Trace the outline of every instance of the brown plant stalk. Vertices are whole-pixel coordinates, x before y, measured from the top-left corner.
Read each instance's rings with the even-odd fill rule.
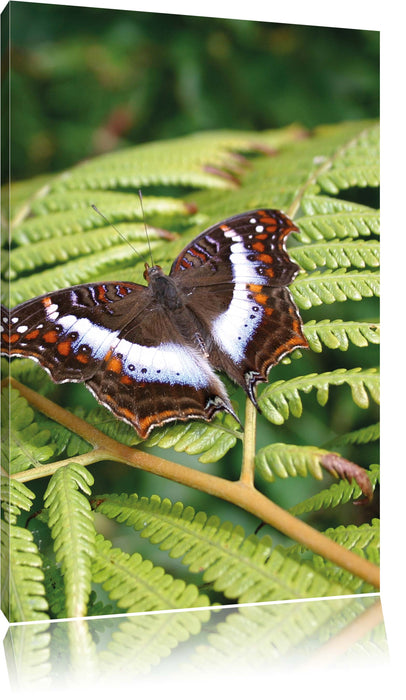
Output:
[[[260,520],[270,525],[302,545],[378,588],[380,583],[380,572],[379,567],[348,550],[284,510],[256,489],[253,482],[255,443],[254,437],[255,411],[248,400],[246,434],[250,436],[244,447],[243,465],[240,480],[232,481],[175,463],[122,444],[104,434],[95,427],[10,377],[10,384],[14,387],[34,406],[43,413],[79,435],[92,445],[94,449],[84,455],[74,458],[44,465],[13,474],[11,478],[24,482],[50,475],[63,465],[72,461],[84,464],[90,464],[102,460],[115,460],[199,490],[234,504],[257,516]]]

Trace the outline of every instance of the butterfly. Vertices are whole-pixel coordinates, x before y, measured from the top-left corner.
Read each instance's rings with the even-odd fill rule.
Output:
[[[269,370],[284,356],[299,347],[308,347],[302,328],[302,321],[288,287],[299,271],[298,265],[291,260],[285,248],[286,237],[298,227],[279,210],[261,209],[236,215],[210,227],[189,243],[173,262],[168,276],[159,265],[145,265],[144,277],[148,286],[129,282],[106,282],[79,285],[46,294],[20,304],[9,311],[2,306],[1,321],[2,355],[33,358],[47,370],[54,382],[84,382],[100,403],[133,426],[141,438],[146,438],[153,428],[178,420],[200,419],[209,422],[217,412],[226,411],[238,420],[224,386],[216,371],[225,372],[231,380],[242,387],[257,408],[256,384],[267,380]]]

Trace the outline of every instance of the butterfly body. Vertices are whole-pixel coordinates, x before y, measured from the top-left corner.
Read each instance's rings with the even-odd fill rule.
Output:
[[[11,356],[28,356],[38,361],[56,382],[72,381],[84,382],[102,404],[133,425],[141,437],[146,437],[154,427],[176,420],[202,419],[209,420],[219,411],[226,411],[236,417],[224,386],[214,370],[223,371],[245,391],[256,405],[256,383],[266,381],[269,369],[295,347],[307,347],[299,314],[287,286],[297,274],[298,267],[289,257],[284,246],[287,235],[297,227],[283,214],[275,210],[257,210],[236,216],[219,223],[198,236],[176,258],[168,276],[159,265],[146,265],[144,276],[148,286],[125,282],[110,282],[77,286],[51,293],[20,304],[10,311],[2,309],[2,353]]]

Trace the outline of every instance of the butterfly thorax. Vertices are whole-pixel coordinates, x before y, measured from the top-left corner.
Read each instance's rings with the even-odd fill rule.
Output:
[[[183,308],[184,305],[175,282],[171,277],[167,276],[159,265],[156,265],[151,267],[146,264],[145,267],[144,277],[148,283],[150,289],[156,301],[160,303],[163,307],[169,311],[172,311]]]

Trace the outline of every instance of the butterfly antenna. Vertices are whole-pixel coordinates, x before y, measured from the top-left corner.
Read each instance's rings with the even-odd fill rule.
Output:
[[[143,204],[143,202],[142,193],[140,189],[138,192],[141,208],[145,231],[148,244],[149,252],[151,261],[151,265],[154,266],[152,252],[148,230],[146,222],[145,214]]]
[[[136,254],[138,256],[145,260],[145,258],[143,254],[138,251],[126,237],[123,233],[119,231],[119,230],[94,204],[91,204],[92,208],[115,230],[118,234],[132,249]]]

